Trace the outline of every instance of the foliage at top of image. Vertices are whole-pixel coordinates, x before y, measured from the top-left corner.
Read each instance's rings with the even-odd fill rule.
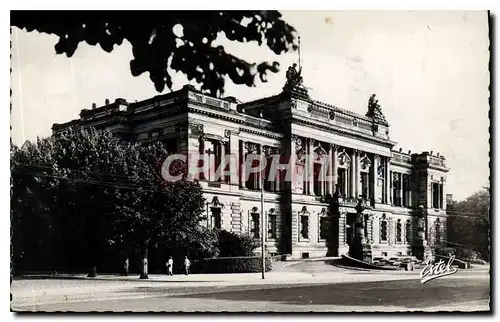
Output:
[[[142,11],[92,12],[63,11],[51,12],[18,12],[11,13],[11,25],[31,32],[35,30],[41,33],[58,35],[59,40],[55,46],[56,53],[72,57],[82,41],[93,46],[98,44],[107,52],[112,52],[115,45],[121,45],[125,39],[131,44],[134,58],[130,61],[130,69],[133,76],[138,76],[148,71],[157,92],[162,92],[165,88],[172,89],[173,83],[167,67],[185,74],[188,78],[201,84],[201,90],[216,96],[223,96],[226,75],[236,84],[244,84],[250,87],[255,86],[257,75],[264,83],[268,71],[275,73],[279,71],[278,62],[250,62],[226,52],[223,46],[214,47],[214,42],[220,34],[224,34],[227,39],[243,43],[256,42],[260,47],[264,44],[277,55],[296,50],[296,30],[282,19],[282,15],[277,11],[172,11],[154,12]]]

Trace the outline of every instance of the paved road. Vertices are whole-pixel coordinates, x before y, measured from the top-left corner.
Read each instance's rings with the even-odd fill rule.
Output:
[[[489,310],[489,279],[482,275],[461,275],[445,277],[423,284],[417,279],[355,283],[326,284],[266,285],[249,285],[192,287],[188,286],[171,288],[162,284],[149,286],[141,285],[121,291],[132,297],[110,300],[103,298],[99,301],[73,302],[20,307],[15,310],[40,311],[167,311],[183,312],[204,311],[228,312],[247,311],[313,312],[336,311],[350,312],[369,311],[429,311],[446,310],[450,311],[463,310],[469,311],[482,310]]]

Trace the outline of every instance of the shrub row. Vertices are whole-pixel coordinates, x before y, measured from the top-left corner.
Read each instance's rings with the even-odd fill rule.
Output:
[[[462,248],[445,247],[435,248],[435,255],[439,255],[447,257],[451,257],[453,254],[458,259],[464,260],[467,261],[475,261],[479,259],[481,257],[479,253],[470,249]]]
[[[262,258],[258,256],[254,256],[250,257],[224,257],[196,260],[192,262],[191,271],[193,273],[254,273],[262,271]],[[272,267],[271,259],[266,256],[266,271],[271,271]]]

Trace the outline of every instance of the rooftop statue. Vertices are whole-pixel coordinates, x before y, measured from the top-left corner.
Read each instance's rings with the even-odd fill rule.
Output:
[[[389,125],[388,124],[381,110],[381,108],[376,99],[376,94],[372,94],[369,99],[368,106],[368,111],[365,116],[372,118],[376,121],[385,125]]]
[[[303,81],[303,79],[301,75],[302,69],[302,68],[297,69],[297,65],[295,62],[293,65],[289,67],[286,73],[286,76],[287,80],[285,84],[284,89],[288,89],[289,90],[295,87],[302,87]]]

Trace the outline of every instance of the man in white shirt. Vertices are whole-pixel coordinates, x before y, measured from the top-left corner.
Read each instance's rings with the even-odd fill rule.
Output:
[[[188,275],[189,273],[189,269],[191,264],[187,256],[185,256],[185,262],[184,260],[185,270],[185,274]]]
[[[167,262],[167,275],[172,276],[173,274],[173,260],[171,256],[170,256]]]

